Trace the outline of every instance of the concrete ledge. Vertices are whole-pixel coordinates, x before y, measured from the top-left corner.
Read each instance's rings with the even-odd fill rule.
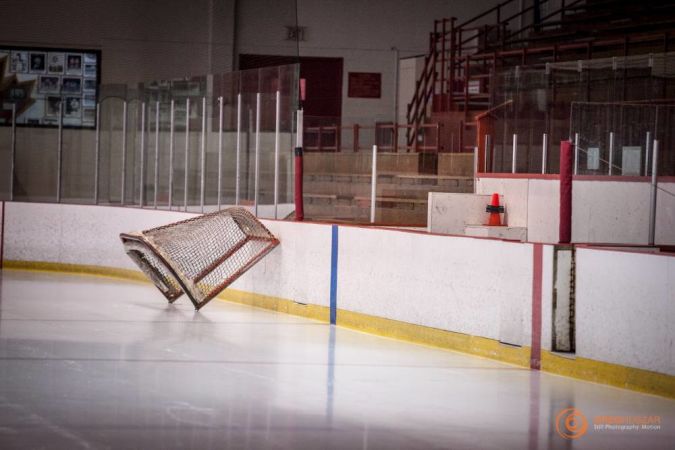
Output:
[[[320,173],[368,174],[372,172],[372,151],[353,153],[344,152],[334,153],[325,153],[305,152],[303,159],[305,174]],[[378,172],[399,173],[418,173],[419,161],[419,154],[415,153],[393,153],[379,152],[377,163]]]
[[[448,175],[473,177],[474,175],[473,171],[474,159],[473,153],[438,153],[438,175]]]

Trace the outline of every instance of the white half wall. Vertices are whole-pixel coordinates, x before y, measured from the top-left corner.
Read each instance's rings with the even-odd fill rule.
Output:
[[[124,252],[119,236],[122,232],[138,231],[194,217],[198,214],[134,208],[55,204],[17,203],[7,202],[6,206],[5,241],[4,260],[33,261],[101,266],[135,270],[139,269]],[[327,225],[305,224],[263,220],[263,224],[284,243],[269,254],[256,266],[233,283],[232,288],[301,302],[328,306],[329,301],[331,228]]]
[[[33,203],[19,203],[7,202],[6,207],[4,260],[32,261],[103,266],[126,269],[138,269],[125,253],[118,235],[123,232],[138,231],[189,218],[195,215],[186,213],[114,207]]]
[[[439,329],[498,340],[510,344],[530,346],[532,337],[533,244],[466,237],[435,235],[391,229],[339,226],[338,231],[337,308]],[[576,347],[578,356],[600,361],[675,375],[675,301],[675,256],[595,249],[581,246],[577,249],[576,272]],[[126,269],[137,269],[124,253],[118,233],[145,229],[187,218],[193,214],[133,208],[53,204],[6,203],[4,246],[6,260],[35,261],[104,266]],[[309,304],[329,306],[331,269],[332,225],[262,220],[282,243],[231,286],[236,289]],[[544,245],[542,258],[542,349],[550,350],[552,338],[554,246]],[[158,292],[157,301],[165,301]]]
[[[675,334],[673,326],[675,322],[675,256],[636,253],[584,248],[577,248],[576,257],[576,351],[578,356],[675,375]]]
[[[338,308],[371,315],[499,340],[518,345],[531,345],[531,333],[532,245],[485,239],[430,235],[389,230],[348,227],[340,227],[338,267]]]
[[[621,181],[575,178],[573,182],[572,227],[572,242],[585,243],[647,244],[649,231],[649,208],[651,185],[646,181]],[[558,243],[560,218],[559,214],[560,194],[558,179],[523,178],[502,178],[486,177],[477,179],[476,193],[485,195],[496,192],[504,196],[508,226],[526,226],[528,242]],[[657,193],[657,207],[655,245],[675,245],[675,182],[659,182]]]
[[[429,192],[428,197],[428,209],[427,230],[432,233],[463,235],[467,225],[478,225],[487,223],[489,219],[489,213],[486,212],[486,206],[490,203],[491,195],[480,195],[468,193],[449,193]],[[500,196],[500,204],[503,205],[504,200],[503,196]],[[505,214],[501,214],[502,222]]]

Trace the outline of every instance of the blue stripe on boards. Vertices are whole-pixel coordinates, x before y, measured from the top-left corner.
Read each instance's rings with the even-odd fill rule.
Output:
[[[332,225],[331,259],[330,297],[330,324],[336,324],[337,302],[337,281],[338,259],[338,225]]]

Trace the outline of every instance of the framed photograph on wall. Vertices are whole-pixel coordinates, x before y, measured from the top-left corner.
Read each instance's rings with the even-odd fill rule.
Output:
[[[58,76],[44,75],[39,77],[38,92],[48,94],[58,94],[60,91],[60,77]]]
[[[30,63],[29,68],[30,66],[30,73],[45,73],[47,64],[47,54],[43,52],[31,52],[29,58]]]
[[[0,91],[0,101],[6,104],[15,103],[17,112],[14,123],[19,127],[56,127],[59,123],[58,109],[61,102],[64,121],[61,124],[66,128],[96,128],[96,119],[84,121],[84,109],[95,109],[98,101],[101,70],[101,51],[92,49],[17,46],[0,44],[0,72],[5,71],[5,81],[9,81],[4,91]],[[10,121],[0,114],[0,132],[2,127],[11,126]]]
[[[95,123],[96,115],[96,109],[94,108],[84,108],[83,110],[83,114],[82,118],[83,122],[88,123]]]
[[[83,97],[83,102],[82,100],[83,107],[94,107],[95,109],[96,103],[96,96],[92,94],[85,94]]]
[[[62,82],[62,93],[67,94],[72,94],[81,93],[82,89],[82,79],[78,77],[63,77]]]
[[[10,58],[10,66],[9,71],[15,73],[24,73],[28,72],[28,52],[24,51],[12,51]]]
[[[71,75],[82,75],[82,55],[80,54],[68,53],[66,56],[66,74]]]
[[[97,82],[96,84],[96,79],[91,79],[87,78],[83,80],[83,92],[96,92]]]
[[[65,57],[64,53],[54,53],[50,52],[48,55],[48,65],[47,69],[48,73],[53,74],[64,74],[64,65]]]
[[[64,110],[64,117],[71,118],[81,118],[82,100],[80,97],[65,97]]]
[[[84,64],[84,76],[87,77],[95,77],[97,73],[97,68],[95,64]]]
[[[47,96],[45,100],[45,116],[54,118],[58,117],[61,100],[61,96]]]

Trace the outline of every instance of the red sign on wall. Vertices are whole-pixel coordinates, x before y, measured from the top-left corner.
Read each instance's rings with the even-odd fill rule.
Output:
[[[349,72],[348,77],[348,97],[353,98],[381,98],[381,73],[373,73]]]

